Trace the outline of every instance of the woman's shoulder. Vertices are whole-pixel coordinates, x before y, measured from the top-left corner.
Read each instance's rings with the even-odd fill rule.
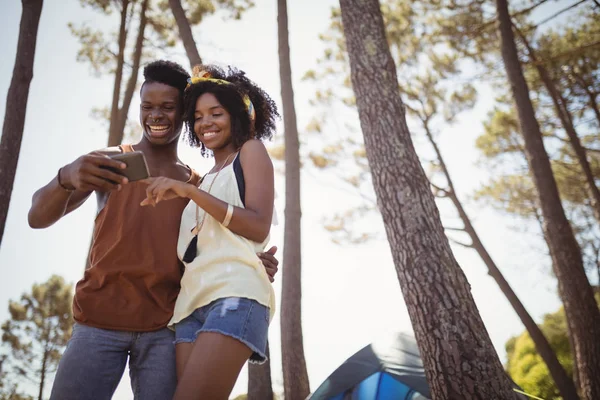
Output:
[[[250,139],[243,144],[240,150],[239,155],[241,162],[248,161],[252,162],[260,160],[271,160],[266,147],[263,142],[257,139]]]
[[[247,169],[262,173],[267,169],[271,169],[273,168],[271,159],[265,146],[260,140],[252,139],[244,143],[244,144],[240,150],[239,155],[240,162],[245,171]]]
[[[266,147],[262,141],[257,139],[250,139],[243,144],[240,150],[240,155],[246,153],[254,154],[265,153],[266,151]]]

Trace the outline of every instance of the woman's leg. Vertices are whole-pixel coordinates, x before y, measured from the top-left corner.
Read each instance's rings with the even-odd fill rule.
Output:
[[[175,324],[175,334],[176,338],[175,343],[175,360],[177,380],[178,382],[182,377],[185,366],[192,351],[193,345],[203,325],[205,318],[205,311],[206,307],[204,307],[194,311],[192,314],[181,321]]]
[[[193,348],[193,343],[187,343],[179,343],[175,345],[176,357],[176,365],[177,377],[178,383],[181,379],[186,365]]]
[[[219,400],[227,400],[243,366],[252,354],[252,350],[237,339],[215,332],[202,332],[198,336],[185,365],[185,369],[178,383],[177,389],[173,400],[189,400],[196,399]]]
[[[227,399],[245,362],[250,358],[257,362],[264,361],[267,341],[269,320],[269,309],[253,300],[242,298],[231,297],[219,299],[197,311],[202,311],[204,318],[201,329],[195,332],[198,336],[192,348],[184,347],[177,351],[180,356],[178,365],[184,365],[184,370],[179,380],[174,400],[192,399],[221,400]]]

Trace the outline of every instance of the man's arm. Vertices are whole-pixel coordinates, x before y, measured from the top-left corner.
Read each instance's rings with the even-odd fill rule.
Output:
[[[273,246],[265,252],[257,254],[262,262],[271,282],[275,282],[274,281],[275,276],[278,271],[278,266],[279,262],[277,258],[274,256],[277,250],[277,246]]]
[[[109,158],[107,154],[114,154],[119,152],[112,150],[94,152],[83,156],[61,168],[55,177],[46,185],[35,192],[32,199],[32,204],[28,216],[28,220],[30,227],[38,229],[50,226],[67,214],[81,206],[94,190],[105,191],[120,190],[121,185],[127,183],[127,179],[120,175],[104,168],[124,169],[126,164]]]

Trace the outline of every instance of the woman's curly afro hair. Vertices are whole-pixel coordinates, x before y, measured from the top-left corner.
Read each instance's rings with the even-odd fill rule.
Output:
[[[270,139],[275,131],[276,121],[279,115],[276,105],[269,95],[248,78],[243,71],[230,67],[227,71],[214,65],[202,65],[194,68],[195,71],[207,71],[213,79],[224,80],[232,84],[221,84],[209,81],[203,81],[190,85],[184,92],[184,119],[187,129],[186,138],[192,147],[200,147],[203,156],[208,156],[208,151],[198,138],[194,130],[196,104],[199,97],[206,93],[210,93],[214,95],[222,106],[228,111],[231,117],[231,133],[233,143],[238,150],[244,143],[252,138],[261,139]],[[248,95],[255,109],[255,119],[252,123],[243,100],[243,95]]]

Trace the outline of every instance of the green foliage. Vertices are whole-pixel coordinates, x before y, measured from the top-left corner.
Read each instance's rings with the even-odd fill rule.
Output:
[[[484,133],[477,138],[476,145],[482,155],[480,164],[488,165],[493,172],[492,178],[475,192],[475,199],[485,202],[500,211],[529,220],[536,221],[541,225],[543,221],[537,191],[530,174],[522,140],[513,108],[505,110],[497,108],[490,114],[488,122],[484,123]],[[553,172],[567,216],[573,228],[583,253],[586,270],[595,276],[600,275],[600,231],[593,215],[593,210],[585,179],[580,166],[573,154],[570,144],[548,135],[546,139],[546,148],[554,151],[549,151]],[[593,174],[600,178],[600,154],[589,153]],[[540,123],[545,123],[545,119],[540,119]]]
[[[104,32],[91,28],[87,23],[82,23],[81,27],[71,23],[69,23],[68,26],[73,36],[77,37],[82,45],[78,51],[76,60],[80,62],[89,62],[93,70],[96,74],[100,74],[105,70],[113,71],[114,67],[114,53],[105,36]]]
[[[79,51],[77,60],[81,62],[89,62],[94,72],[99,73],[113,73],[118,51],[117,32],[106,32],[91,27],[85,21],[81,25],[69,24],[72,34],[79,40],[81,47]],[[169,0],[151,0],[147,12],[148,24],[152,29],[145,34],[145,47],[154,50],[145,54],[145,60],[156,58],[158,52],[167,50],[176,45],[179,39],[177,26],[169,7]],[[206,17],[221,11],[228,13],[230,18],[239,19],[245,11],[254,5],[253,0],[184,0],[183,5],[186,10],[186,15],[191,26],[198,25]],[[121,14],[123,2],[116,2],[108,0],[81,0],[82,6],[90,7],[106,15]],[[129,0],[127,12],[126,29],[130,44],[137,33],[134,28],[140,19],[139,10],[141,0]]]
[[[535,349],[533,341],[526,331],[520,335],[509,339],[505,345],[507,356],[506,370],[515,382],[522,387],[525,392],[542,398],[546,400],[557,400],[561,398],[546,365]],[[557,356],[559,361],[569,376],[573,375],[574,364],[567,332],[567,328],[564,310],[562,306],[557,312],[545,315],[540,327]],[[600,307],[600,293],[596,293],[596,298]]]
[[[17,385],[9,381],[8,374],[5,369],[6,362],[7,356],[3,354],[0,358],[0,400],[33,400],[33,397],[19,393],[18,390]]]
[[[539,124],[544,136],[544,143],[550,158],[553,172],[567,216],[575,232],[583,254],[587,270],[600,278],[600,231],[593,214],[593,206],[584,174],[550,96],[536,66],[542,64],[564,102],[567,114],[582,143],[587,149],[587,158],[597,183],[600,184],[600,152],[596,151],[600,146],[600,136],[597,128],[600,118],[592,106],[597,106],[597,90],[600,73],[600,51],[597,46],[588,46],[600,39],[600,22],[592,11],[588,10],[551,29],[541,30],[521,16],[517,17],[518,37],[523,34],[533,51],[533,55],[521,45],[526,75]],[[476,198],[486,201],[498,209],[513,215],[537,221],[543,224],[535,187],[531,178],[515,111],[504,95],[484,125],[484,132],[475,142],[482,155],[480,164],[489,166],[493,173],[493,179],[476,192]]]
[[[72,300],[72,287],[61,277],[54,275],[45,283],[32,285],[31,292],[22,294],[20,301],[10,301],[8,306],[11,318],[2,323],[2,342],[8,354],[2,363],[3,381],[14,384],[27,381],[35,383],[43,391],[43,385],[47,384],[49,375],[56,370],[61,354],[71,335],[73,321],[71,304]]]

